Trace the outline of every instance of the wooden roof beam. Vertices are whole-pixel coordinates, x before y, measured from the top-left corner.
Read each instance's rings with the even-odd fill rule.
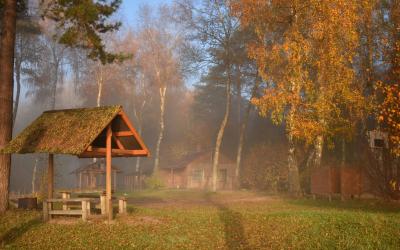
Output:
[[[125,150],[125,148],[121,142],[114,134],[113,132],[112,137],[113,139],[116,143],[119,148],[120,149]]]
[[[114,135],[118,137],[120,137],[133,136],[134,134],[130,131],[120,131],[116,132],[113,132]]]
[[[142,149],[138,150],[117,149],[116,149],[113,149],[111,150],[112,154],[121,155],[129,155],[136,156],[147,155],[147,151]],[[105,156],[106,150],[106,148],[100,148],[90,147],[92,148],[88,148],[83,154],[89,153],[92,153],[92,155],[98,155]],[[87,154],[89,155],[91,154]]]

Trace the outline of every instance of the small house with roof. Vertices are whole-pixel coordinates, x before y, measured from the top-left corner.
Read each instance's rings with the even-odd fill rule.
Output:
[[[160,167],[160,175],[166,187],[173,188],[212,189],[212,172],[213,152],[195,152],[182,157],[179,161],[165,165]],[[224,154],[220,154],[218,169],[218,180],[217,189],[222,190],[229,190],[233,189],[233,185],[235,173],[235,163]]]
[[[101,190],[105,188],[105,181],[106,169],[104,161],[101,159],[84,166],[79,167],[70,173],[76,175],[76,182],[78,190],[82,191],[83,190],[88,191]],[[113,184],[113,189],[116,190],[118,177],[116,176],[119,174],[123,172],[116,166],[112,164],[111,169]]]

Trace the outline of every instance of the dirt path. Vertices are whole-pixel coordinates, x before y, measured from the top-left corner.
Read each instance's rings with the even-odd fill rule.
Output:
[[[128,204],[131,204],[135,206],[152,208],[159,207],[182,207],[205,206],[215,206],[215,204],[226,204],[224,205],[239,203],[259,203],[264,202],[275,201],[280,198],[275,197],[251,193],[233,192],[223,192],[215,194],[205,192],[200,195],[195,195],[194,197],[186,196],[174,196],[170,197],[166,196],[154,197],[148,197],[144,196],[142,197],[128,198]]]

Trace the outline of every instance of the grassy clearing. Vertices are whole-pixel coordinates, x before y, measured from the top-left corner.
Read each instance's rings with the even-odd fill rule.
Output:
[[[129,207],[130,214],[116,219],[115,224],[107,225],[100,221],[93,221],[85,223],[75,221],[69,224],[51,223],[43,223],[37,219],[39,212],[10,211],[0,219],[0,234],[3,248],[57,249],[113,249],[117,248],[130,249],[299,249],[400,249],[400,210],[398,206],[371,201],[367,202],[353,201],[344,202],[332,201],[294,200],[268,196],[247,192],[230,192],[213,194],[204,192],[161,190],[127,194],[130,204],[136,204]]]

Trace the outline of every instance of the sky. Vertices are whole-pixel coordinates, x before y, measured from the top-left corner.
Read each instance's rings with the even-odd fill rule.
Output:
[[[122,18],[123,24],[126,21],[129,26],[135,26],[135,25],[137,21],[137,14],[140,6],[147,4],[151,6],[155,6],[155,7],[161,4],[169,4],[173,2],[172,0],[123,0],[122,5],[120,11]]]

